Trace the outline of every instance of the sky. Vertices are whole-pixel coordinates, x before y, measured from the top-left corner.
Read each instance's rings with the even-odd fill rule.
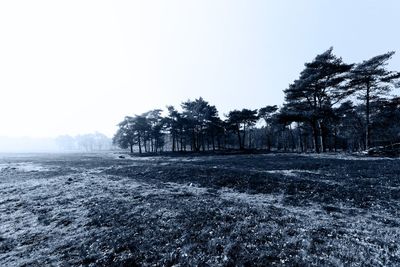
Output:
[[[94,0],[44,1],[0,1],[0,136],[54,137],[65,134],[75,135],[99,131],[111,137],[116,130],[116,124],[127,115],[140,114],[152,109],[173,105],[179,107],[182,101],[202,97],[219,110],[221,116],[234,109],[250,108],[254,109],[269,105],[281,105],[284,100],[283,90],[297,77],[305,64],[333,45],[335,54],[342,57],[346,63],[360,62],[387,51],[398,50],[400,39],[398,32],[400,1],[396,0],[177,0],[108,1]],[[390,62],[389,69],[400,70],[400,54],[396,54]]]

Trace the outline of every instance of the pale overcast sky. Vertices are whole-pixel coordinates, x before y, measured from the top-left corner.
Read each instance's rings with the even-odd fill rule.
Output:
[[[75,1],[19,1],[0,1],[0,136],[20,136],[51,137],[63,134],[75,134],[99,131],[111,136],[116,129],[115,125],[126,115],[139,114],[153,108],[163,108],[168,104],[178,106],[182,101],[202,96],[212,104],[216,105],[222,114],[236,108],[255,108],[283,102],[283,90],[298,76],[305,62],[313,59],[315,55],[333,46],[335,54],[342,56],[346,62],[357,62],[391,50],[399,50],[400,38],[398,31],[399,24],[400,0],[199,0],[87,1],[83,0]],[[393,57],[389,68],[400,71],[400,54]]]

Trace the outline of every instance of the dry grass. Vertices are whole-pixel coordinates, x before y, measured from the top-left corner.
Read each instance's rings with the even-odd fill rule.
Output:
[[[42,266],[46,265],[77,266],[186,266],[190,265],[211,266],[263,266],[267,265],[288,266],[298,265],[335,266],[395,266],[400,264],[400,220],[398,215],[400,195],[400,163],[396,160],[366,160],[305,157],[293,155],[251,155],[188,157],[161,157],[120,159],[112,155],[50,155],[41,157],[5,158],[0,159],[0,266]],[[26,166],[28,161],[31,169],[10,167]]]

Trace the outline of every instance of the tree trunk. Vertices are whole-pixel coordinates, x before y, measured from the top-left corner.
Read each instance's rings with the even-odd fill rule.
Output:
[[[289,135],[291,140],[292,146],[291,145],[292,151],[293,153],[296,148],[297,150],[296,145],[295,138],[293,133],[291,125],[289,123],[288,132],[289,130]]]
[[[302,134],[301,129],[299,123],[297,123],[297,127],[299,134],[299,138],[300,152],[303,153],[304,151],[302,138]]]
[[[317,122],[315,120],[312,124],[313,136],[314,148],[316,153],[320,153],[320,150],[319,143]]]
[[[175,138],[176,140],[175,135],[173,132],[172,137],[172,152],[175,152],[176,147],[175,146]]]
[[[248,148],[251,149],[252,147],[252,133],[251,128],[249,128],[248,139]]]
[[[337,152],[337,128],[335,125],[334,136],[334,151]]]
[[[201,136],[201,142],[202,150],[204,153],[205,149],[205,137],[203,133]]]
[[[322,123],[320,123],[320,128],[321,140],[322,150],[325,154],[327,151],[327,150],[328,144],[327,146],[328,140],[327,141],[328,137],[328,131],[324,124]]]
[[[142,152],[141,143],[141,137],[142,136],[138,135],[138,140],[139,154],[143,153]]]
[[[237,126],[237,134],[239,143],[239,147],[242,151],[242,144],[240,132],[240,128],[241,127]]]
[[[181,130],[180,143],[180,150],[182,153],[183,149],[183,134]],[[186,144],[185,145],[186,147]]]
[[[327,152],[324,150],[326,150],[324,142],[323,133],[322,125],[320,121],[319,123],[319,120],[317,120],[318,130],[317,128],[319,143],[320,146],[319,147],[320,152],[322,149],[322,152]]]
[[[196,135],[194,130],[193,128],[192,135],[192,142],[191,142],[192,144],[191,149],[192,151],[196,151],[197,147],[196,142]]]
[[[243,136],[242,140],[241,149],[244,149],[245,147],[246,133],[246,128],[244,124]]]
[[[215,150],[215,137],[213,132],[212,137],[212,148],[214,152]]]

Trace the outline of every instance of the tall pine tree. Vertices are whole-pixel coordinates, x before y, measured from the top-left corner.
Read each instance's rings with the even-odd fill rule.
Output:
[[[392,51],[381,55],[376,56],[357,65],[351,72],[351,77],[350,86],[354,92],[357,92],[359,99],[365,101],[365,148],[368,149],[371,142],[370,130],[371,125],[370,121],[371,111],[371,101],[389,93],[395,84],[395,83],[400,77],[400,73],[398,72],[388,71],[386,68],[388,60],[396,53]]]
[[[297,119],[295,120],[309,123],[313,131],[314,148],[318,154],[321,150],[321,145],[323,150],[325,149],[322,131],[324,128],[324,118],[331,113],[332,106],[344,99],[350,92],[344,85],[344,82],[347,78],[347,74],[351,69],[353,65],[343,63],[342,59],[332,54],[333,48],[331,48],[319,55],[310,63],[305,63],[305,69],[301,72],[300,77],[291,84],[288,89],[284,90],[286,103],[285,104],[285,111],[292,117]]]

